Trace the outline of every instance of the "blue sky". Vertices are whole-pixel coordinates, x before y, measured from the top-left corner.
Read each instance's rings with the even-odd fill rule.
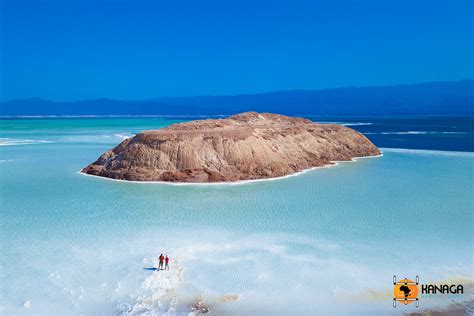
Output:
[[[207,94],[239,94],[291,89],[315,89],[348,86],[378,85],[473,78],[473,1],[448,0],[298,1],[235,0],[207,1],[147,1],[1,0],[0,73],[0,100],[39,97],[61,101],[93,98],[142,99],[164,96],[183,96]]]

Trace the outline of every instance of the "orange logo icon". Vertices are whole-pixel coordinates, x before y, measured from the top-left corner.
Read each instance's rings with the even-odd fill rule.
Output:
[[[406,278],[398,281],[397,280],[396,276],[393,276],[393,283],[394,287],[393,294],[394,295],[393,302],[393,306],[396,307],[398,301],[405,305],[416,302],[416,307],[420,306],[419,305],[418,292],[419,277],[416,275],[416,282]]]

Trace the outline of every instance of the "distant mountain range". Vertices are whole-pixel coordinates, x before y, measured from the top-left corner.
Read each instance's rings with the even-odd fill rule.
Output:
[[[362,87],[349,87],[319,90],[300,90],[278,91],[266,93],[223,96],[165,97],[146,100],[128,100],[98,99],[69,102],[56,102],[38,98],[24,99],[0,102],[0,116],[93,115],[224,115],[247,111],[271,112],[292,115],[317,115],[340,116],[344,115],[359,116],[400,115],[474,115],[474,80],[461,80],[448,82],[435,82],[386,86]]]

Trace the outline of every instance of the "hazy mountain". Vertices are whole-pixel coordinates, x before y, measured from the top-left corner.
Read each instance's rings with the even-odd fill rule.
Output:
[[[264,111],[291,115],[298,114],[329,115],[414,115],[418,114],[441,115],[458,115],[474,114],[474,80],[461,80],[450,82],[432,82],[428,83],[370,87],[350,87],[319,90],[301,90],[279,91],[267,93],[224,96],[166,97],[147,100],[130,100],[126,101],[107,99],[98,99],[70,102],[55,102],[37,98],[14,100],[0,103],[0,116],[40,115],[168,115],[229,114],[246,111]]]

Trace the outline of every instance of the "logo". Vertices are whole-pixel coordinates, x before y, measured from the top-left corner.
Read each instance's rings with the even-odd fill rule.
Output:
[[[393,288],[393,307],[396,307],[398,302],[407,305],[415,302],[416,307],[419,307],[419,293],[421,294],[421,298],[426,299],[448,299],[452,300],[456,298],[463,298],[464,289],[462,284],[419,284],[419,276],[416,276],[415,281],[407,278],[397,280],[397,278],[394,274],[393,279],[394,290]],[[421,290],[420,292],[419,286],[421,286]]]
[[[398,302],[403,303],[405,305],[415,302],[417,308],[419,305],[418,292],[419,276],[416,276],[416,281],[413,281],[410,279],[405,278],[398,281],[397,280],[396,276],[393,276],[393,283],[394,287],[393,294],[394,296],[393,301],[393,305],[395,308]]]

